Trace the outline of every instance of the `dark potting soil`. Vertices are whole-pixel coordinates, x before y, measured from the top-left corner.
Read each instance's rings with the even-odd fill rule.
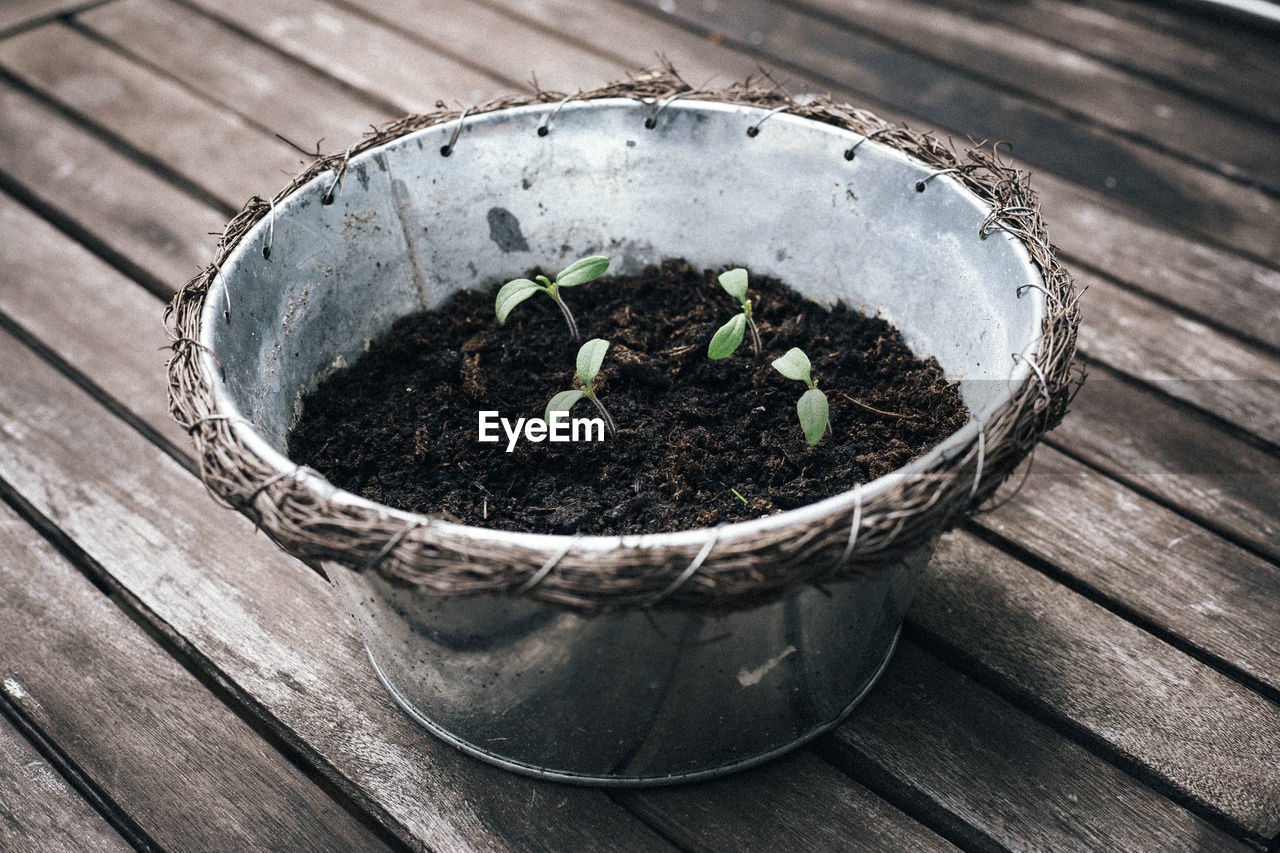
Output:
[[[900,467],[964,425],[968,415],[955,386],[947,384],[936,362],[916,359],[890,324],[840,305],[829,309],[796,293],[774,278],[751,276],[748,294],[764,345],[760,358],[753,357],[749,335],[735,354],[717,362],[706,358],[711,335],[739,309],[715,280],[720,270],[698,271],[682,261],[668,261],[639,275],[608,277],[561,292],[580,325],[581,342],[598,336],[611,342],[594,390],[617,424],[618,435],[600,442],[518,442],[512,453],[501,426],[497,443],[478,442],[480,410],[495,410],[514,425],[517,418],[540,418],[554,393],[574,387],[576,344],[554,302],[540,293],[515,308],[502,328],[494,320],[494,298],[500,281],[483,290],[462,292],[440,309],[404,318],[350,367],[338,370],[305,398],[302,416],[290,439],[290,457],[323,473],[333,484],[387,505],[484,527],[551,533],[617,534],[669,531],[750,519],[821,500]],[[769,362],[797,345],[811,357],[814,377],[829,399],[831,433],[813,448],[804,440],[795,409],[805,385],[777,374]],[[597,417],[595,407],[585,398],[574,407],[572,417]]]

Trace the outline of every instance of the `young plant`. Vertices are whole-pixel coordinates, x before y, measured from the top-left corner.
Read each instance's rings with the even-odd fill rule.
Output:
[[[495,302],[495,310],[499,326],[504,324],[511,310],[537,292],[545,292],[553,299],[562,312],[569,328],[572,340],[576,342],[579,336],[577,324],[571,312],[559,293],[561,288],[578,286],[594,280],[604,274],[610,263],[608,258],[601,256],[592,256],[577,260],[561,271],[553,282],[543,275],[536,276],[537,281],[521,278],[507,282],[498,292]]]
[[[554,395],[548,404],[544,413],[544,419],[550,424],[553,411],[570,411],[575,403],[584,397],[590,400],[596,406],[603,418],[611,436],[616,436],[617,432],[615,423],[592,389],[593,382],[600,370],[609,342],[602,339],[592,339],[581,346],[576,358],[576,372],[584,388],[560,392]]]
[[[742,343],[745,331],[750,330],[753,352],[758,359],[761,349],[761,343],[758,330],[752,318],[752,303],[746,296],[748,284],[748,272],[738,267],[721,274],[718,278],[721,287],[741,304],[742,310],[716,331],[709,345],[708,358],[715,360],[722,359],[732,354]]]
[[[797,413],[805,438],[811,446],[815,445],[821,440],[829,425],[829,405],[825,394],[817,388],[816,381],[811,377],[811,362],[802,350],[793,347],[786,353],[772,362],[772,366],[785,377],[805,383],[809,387],[797,402]]]

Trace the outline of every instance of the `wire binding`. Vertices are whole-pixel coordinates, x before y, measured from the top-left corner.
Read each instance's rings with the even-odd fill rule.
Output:
[[[567,554],[580,537],[581,533],[575,533],[565,545],[549,559],[545,562],[539,570],[514,591],[514,595],[521,595],[532,589],[544,580],[554,568]]]
[[[462,131],[465,119],[470,111],[469,107],[464,109],[456,121],[456,125],[449,142],[439,150],[442,157],[450,157]]]
[[[655,110],[645,120],[644,125],[646,129],[652,130],[656,128],[658,117],[669,105],[680,98],[699,93],[702,90],[694,89],[690,89],[685,91],[675,93],[660,102]]]
[[[956,168],[948,168],[933,172],[915,183],[915,189],[919,194],[924,192],[929,182],[942,175],[953,173],[960,173],[962,169]]]
[[[854,160],[856,149],[866,142],[880,135],[888,132],[891,128],[886,127],[871,132],[855,143],[843,153],[846,160],[850,161]]]
[[[547,136],[550,130],[550,126],[552,122],[561,109],[570,101],[582,94],[580,93],[571,94],[562,99],[553,109],[546,119],[537,129],[537,135],[541,137]]]
[[[645,607],[653,607],[673,594],[691,578],[703,564],[718,541],[724,524],[720,524],[715,527],[710,538],[687,568],[665,589],[657,595],[645,603]]]
[[[375,569],[410,532],[418,527],[431,524],[431,519],[424,521],[417,519],[410,519],[405,526],[388,539],[381,549],[366,565],[367,570]]]
[[[747,136],[753,138],[757,136],[761,125],[770,118],[779,113],[790,109],[790,104],[785,104],[771,110],[753,125],[748,127],[746,131]]]

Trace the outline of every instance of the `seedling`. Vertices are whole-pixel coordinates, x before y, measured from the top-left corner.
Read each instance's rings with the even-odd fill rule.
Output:
[[[708,358],[715,360],[725,358],[732,354],[742,343],[745,333],[748,329],[751,334],[753,352],[758,359],[761,351],[761,343],[758,330],[752,318],[752,302],[747,298],[748,272],[740,267],[723,272],[718,278],[721,287],[741,304],[742,310],[716,331],[709,345]]]
[[[504,284],[496,296],[495,309],[499,325],[504,324],[509,313],[519,304],[537,292],[545,292],[553,299],[562,312],[569,328],[572,340],[576,342],[579,337],[577,324],[572,313],[559,294],[561,288],[578,286],[594,280],[604,274],[610,263],[608,258],[601,256],[592,256],[577,260],[561,271],[553,282],[543,275],[536,276],[536,281],[524,278],[515,279]]]
[[[570,411],[575,403],[584,397],[590,400],[596,406],[603,418],[611,436],[617,437],[616,426],[612,418],[593,391],[592,386],[602,364],[609,342],[602,339],[592,339],[581,346],[576,358],[576,372],[584,388],[560,392],[554,395],[548,404],[544,413],[544,418],[550,425],[553,411]]]
[[[772,362],[772,366],[785,377],[805,383],[809,387],[797,402],[797,413],[805,438],[811,446],[817,445],[829,427],[829,405],[825,394],[817,388],[816,381],[811,377],[811,362],[802,350],[793,347],[786,353]]]

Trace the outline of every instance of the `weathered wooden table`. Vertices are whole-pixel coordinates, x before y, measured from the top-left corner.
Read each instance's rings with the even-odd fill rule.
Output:
[[[1280,34],[1122,0],[858,0],[600,0],[110,0],[5,0],[0,11],[0,850],[487,849],[1278,850],[1280,815]],[[297,144],[340,150],[371,124],[445,100],[468,104],[530,85],[573,91],[652,63],[660,50],[693,82],[738,79],[766,64],[797,91],[825,91],[921,129],[1009,143],[1042,192],[1048,224],[1085,294],[1081,346],[1092,376],[1015,499],[947,535],[909,617],[904,643],[873,695],[835,732],[792,756],[712,784],[612,793],[529,781],[466,758],[417,728],[376,684],[350,622],[321,578],[212,503],[193,474],[187,439],[165,413],[162,300],[210,259],[217,230],[249,196],[274,193],[301,164]]]

